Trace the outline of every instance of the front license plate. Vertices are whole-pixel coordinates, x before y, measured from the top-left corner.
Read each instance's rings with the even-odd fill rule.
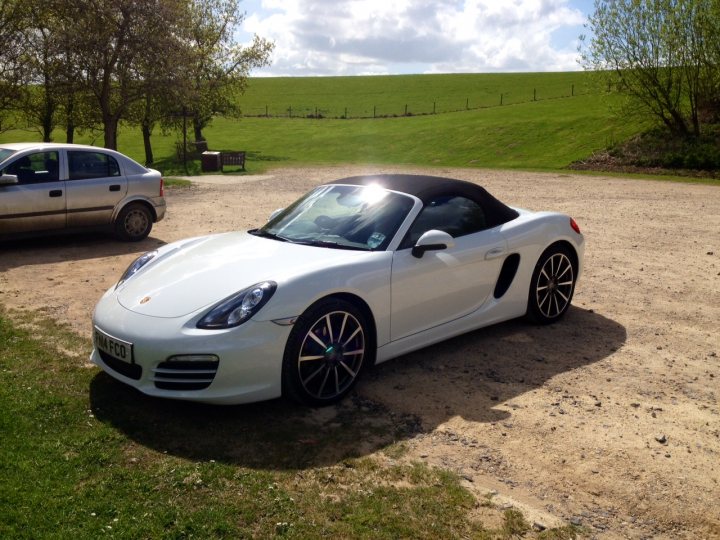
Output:
[[[104,352],[114,358],[121,361],[129,363],[133,363],[133,347],[132,343],[111,336],[96,327],[95,326],[93,334],[94,343],[96,348]]]

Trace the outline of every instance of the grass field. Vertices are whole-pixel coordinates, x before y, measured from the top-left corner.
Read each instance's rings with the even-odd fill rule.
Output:
[[[594,85],[592,74],[584,73],[433,75],[366,77],[252,79],[240,106],[249,114],[264,114],[266,104],[271,117],[217,118],[204,132],[212,150],[247,150],[249,172],[261,172],[271,166],[338,163],[407,164],[438,166],[538,169],[562,169],[572,162],[640,131],[643,126],[618,116],[611,110],[619,105],[619,98]],[[163,134],[156,128],[153,143],[157,169],[172,174],[185,172],[176,155],[176,142],[182,138],[178,133]],[[139,129],[125,126],[119,135],[119,150],[143,163],[144,153]],[[38,134],[30,131],[11,131],[0,134],[0,142],[38,139]],[[342,116],[346,107],[350,116],[372,116],[373,107],[382,118],[340,119],[307,119],[317,108],[323,116]],[[102,145],[102,135],[86,133],[77,137],[76,142]],[[199,160],[194,160],[188,166],[189,173],[199,172]],[[283,116],[291,106],[298,115]],[[64,141],[63,133],[57,130],[55,140]],[[431,112],[434,100],[437,114],[419,114]],[[404,114],[405,104],[411,116],[391,116]],[[534,89],[538,101],[532,101]],[[499,106],[501,92],[504,105]]]
[[[592,75],[584,72],[557,73],[456,74],[428,75],[404,75],[360,77],[290,78],[258,78],[252,79],[242,100],[243,114],[247,116],[305,116],[318,114],[324,117],[347,118],[402,115],[409,114],[429,114],[497,106],[515,104],[536,100],[553,99],[585,94],[597,94],[601,91]]]
[[[409,428],[405,420],[365,403],[341,405],[339,414],[326,422],[313,417],[313,411],[279,401],[250,406],[214,407],[150,399],[84,365],[90,343],[51,323],[34,316],[0,313],[0,483],[0,538],[9,538],[363,538],[446,538],[509,539],[528,532],[527,538],[574,538],[578,530],[568,527],[535,534],[518,510],[494,509],[491,498],[479,501],[461,486],[456,475],[421,464],[402,461],[403,447],[392,442]],[[359,441],[374,441],[384,458],[363,457],[358,454]],[[491,529],[475,516],[478,505],[497,515]]]

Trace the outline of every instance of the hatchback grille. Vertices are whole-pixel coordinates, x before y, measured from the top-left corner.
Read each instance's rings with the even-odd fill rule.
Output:
[[[207,388],[213,381],[218,368],[218,361],[167,361],[159,364],[153,371],[153,381],[156,387],[160,389],[173,390],[199,390]]]
[[[98,350],[99,355],[105,364],[113,370],[127,377],[136,380],[140,380],[142,373],[142,367],[137,364],[133,364],[119,360],[109,355],[102,350]]]

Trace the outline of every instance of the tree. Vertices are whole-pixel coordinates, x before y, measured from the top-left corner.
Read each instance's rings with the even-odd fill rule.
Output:
[[[9,128],[4,120],[6,114],[16,106],[21,94],[23,69],[22,62],[25,49],[24,36],[22,31],[25,27],[26,20],[23,0],[0,0],[0,132]]]
[[[202,131],[216,114],[230,115],[239,113],[238,98],[245,90],[250,69],[268,65],[275,44],[257,36],[249,46],[245,47],[236,42],[235,31],[244,18],[239,8],[239,0],[192,0],[192,11],[190,25],[190,47],[192,62],[191,70],[188,74],[192,85],[186,106],[192,117],[196,142],[204,140]]]
[[[719,0],[596,0],[594,12],[590,17],[587,25],[592,32],[591,44],[583,52],[583,62],[586,68],[605,71],[619,90],[629,96],[640,111],[660,121],[671,133],[683,137],[690,135],[699,136],[701,128],[700,106],[712,96],[717,87],[719,61],[717,39]]]
[[[104,131],[104,145],[109,148],[117,148],[117,134],[120,121],[128,116],[131,107],[145,96],[149,82],[156,84],[161,80],[171,83],[172,77],[166,77],[169,72],[177,75],[181,66],[173,65],[171,71],[166,69],[177,56],[178,50],[182,50],[184,24],[188,17],[187,0],[78,0],[68,4],[65,13],[65,32],[75,38],[68,41],[74,62],[80,67],[80,78],[84,87],[95,97]],[[151,65],[153,76],[149,77]]]
[[[59,21],[54,8],[57,2],[48,1],[40,3],[29,2],[25,4],[26,20],[22,33],[24,38],[22,98],[18,106],[20,112],[25,118],[28,125],[38,126],[44,142],[50,142],[57,120],[57,109],[65,89],[62,79],[66,64],[63,58],[59,32]]]

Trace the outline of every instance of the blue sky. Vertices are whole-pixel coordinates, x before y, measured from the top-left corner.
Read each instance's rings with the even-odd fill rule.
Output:
[[[272,66],[252,72],[254,76],[316,76],[420,73],[559,71],[578,70],[577,55],[578,38],[584,31],[583,24],[593,9],[593,0],[256,0],[243,0],[240,7],[247,13],[238,36],[241,41],[249,41],[254,33],[275,42]]]

